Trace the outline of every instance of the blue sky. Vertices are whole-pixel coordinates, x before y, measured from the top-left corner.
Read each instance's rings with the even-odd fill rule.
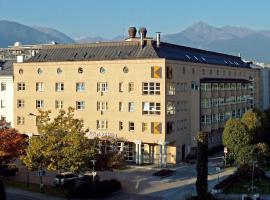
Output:
[[[243,26],[255,29],[270,29],[270,1],[268,0],[167,0],[74,0],[0,0],[0,19],[15,21],[31,26],[35,25],[55,28],[65,33],[74,38],[82,36],[100,36],[109,38],[126,33],[129,26],[134,26],[138,27],[143,26],[147,27],[150,34],[159,31],[166,33],[177,33],[195,22],[202,21],[218,27],[226,25],[239,26]]]

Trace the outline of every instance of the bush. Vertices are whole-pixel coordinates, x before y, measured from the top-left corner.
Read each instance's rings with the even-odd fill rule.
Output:
[[[16,176],[17,171],[18,173],[18,168],[14,165],[3,165],[1,166],[0,167],[0,176],[5,177]]]
[[[96,191],[97,197],[103,197],[115,192],[121,190],[122,187],[120,182],[114,179],[110,179],[112,180],[106,180],[99,182],[97,182],[96,187]]]
[[[204,199],[201,199],[197,196],[195,196],[187,197],[186,200],[222,200],[218,198],[209,193],[207,193]]]
[[[208,150],[208,154],[209,156],[213,155],[222,151],[223,153],[224,147],[223,145],[217,145],[219,146],[215,146],[211,148]]]
[[[236,175],[230,175],[230,176],[220,182],[216,185],[215,185],[214,189],[216,190],[220,190],[224,191],[228,188],[235,182],[238,180],[238,176]]]
[[[241,166],[237,169],[237,173],[240,178],[250,178],[252,177],[252,173],[253,169],[252,166],[247,165],[243,165]],[[261,169],[257,167],[254,167],[254,178],[265,178],[265,172]]]
[[[121,190],[121,183],[118,181],[114,179],[110,179],[112,180],[98,181],[97,180],[93,186],[93,181],[89,181],[77,180],[73,188],[70,188],[67,192],[66,198],[78,198],[82,199],[97,198],[104,197],[117,191]]]
[[[152,175],[155,176],[165,177],[168,176],[173,175],[171,174],[175,173],[175,170],[162,169],[158,171],[153,173]]]

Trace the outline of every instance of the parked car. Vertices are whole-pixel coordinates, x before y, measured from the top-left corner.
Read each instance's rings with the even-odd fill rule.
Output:
[[[55,176],[54,181],[54,185],[57,186],[64,186],[72,183],[76,183],[75,182],[77,179],[78,178],[77,175],[74,174],[70,172],[65,172],[60,174],[59,174]]]
[[[16,176],[17,171],[18,173],[18,168],[14,165],[3,165],[1,166],[0,167],[0,177],[5,177]]]

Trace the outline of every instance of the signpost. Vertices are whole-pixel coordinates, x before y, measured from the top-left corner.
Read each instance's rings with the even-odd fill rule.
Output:
[[[44,187],[42,177],[45,176],[45,171],[41,169],[39,171],[38,169],[37,176],[41,177],[40,178],[40,191],[42,194],[43,190],[43,185]]]
[[[224,167],[226,167],[226,155],[228,152],[228,148],[226,147],[224,147]]]

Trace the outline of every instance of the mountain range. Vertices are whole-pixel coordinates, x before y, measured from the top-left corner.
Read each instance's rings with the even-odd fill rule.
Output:
[[[244,59],[255,60],[262,62],[270,62],[270,57],[269,53],[270,47],[270,31],[266,30],[254,30],[244,27],[236,27],[232,26],[216,27],[210,25],[204,22],[198,22],[179,32],[174,34],[169,34],[163,33],[161,39],[162,41],[198,48],[226,53],[236,55],[241,54]],[[1,20],[0,23],[0,47],[6,47],[13,44],[18,41],[24,44],[32,44],[49,43],[52,41],[65,44],[74,43],[83,43],[103,41],[116,41],[123,40],[123,36],[117,36],[109,39],[101,37],[84,37],[73,39],[65,34],[55,29],[36,26],[31,27],[11,21]]]

